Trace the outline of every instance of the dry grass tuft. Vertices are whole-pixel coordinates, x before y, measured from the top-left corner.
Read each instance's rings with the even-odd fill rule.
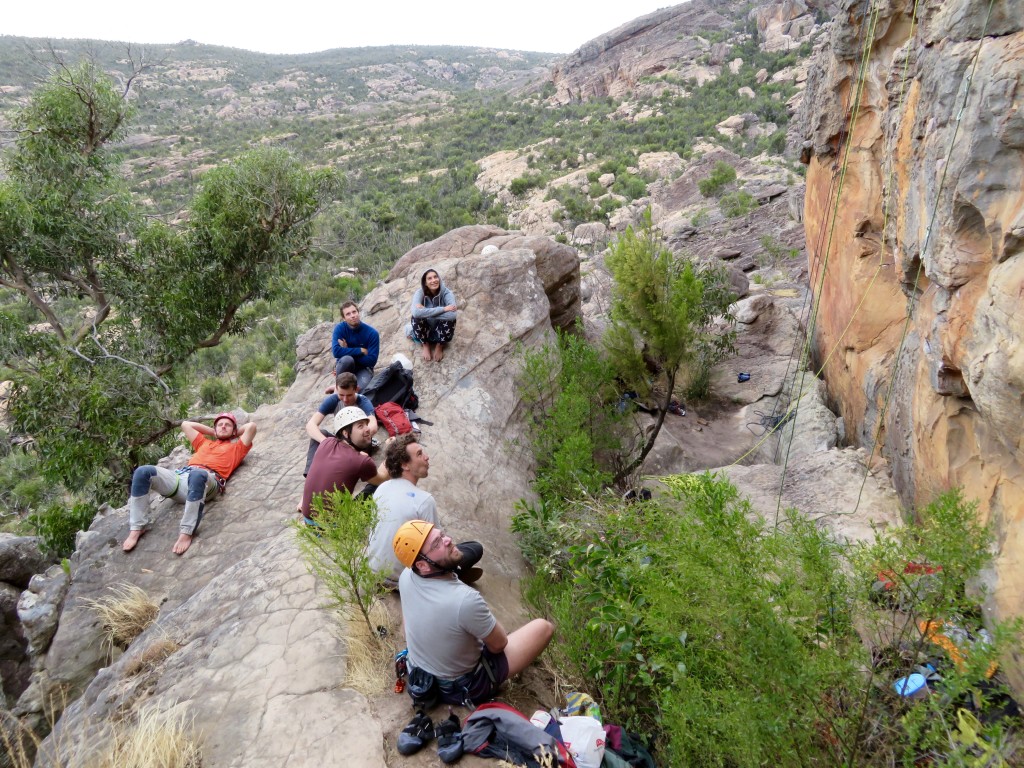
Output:
[[[85,601],[86,605],[98,613],[107,633],[107,638],[112,646],[124,649],[138,636],[153,623],[159,612],[158,605],[140,588],[134,585],[123,584],[112,588],[110,596],[94,600]]]
[[[124,671],[127,677],[132,677],[151,669],[177,651],[181,646],[176,642],[168,637],[163,637],[155,640],[151,643],[137,656],[128,662]]]
[[[346,686],[365,695],[377,694],[389,689],[394,681],[394,658],[398,626],[396,619],[384,601],[376,601],[370,611],[371,621],[375,627],[383,627],[387,633],[385,637],[370,631],[361,616],[346,621]]]
[[[9,765],[13,768],[32,768],[35,756],[40,744],[39,738],[28,728],[8,712],[0,710],[0,765]]]
[[[72,766],[87,766],[91,768],[201,768],[201,755],[192,720],[184,712],[160,711],[150,708],[140,712],[133,722],[98,728],[87,722],[72,736],[66,733],[59,735],[55,743],[48,743],[43,751],[43,741],[28,727],[7,713],[0,712],[0,765],[16,768],[68,768]],[[102,741],[104,745],[97,750],[97,743]]]
[[[92,764],[99,768],[201,768],[201,754],[195,734],[192,720],[182,710],[176,713],[151,709],[141,711],[134,726],[118,728],[107,750]]]

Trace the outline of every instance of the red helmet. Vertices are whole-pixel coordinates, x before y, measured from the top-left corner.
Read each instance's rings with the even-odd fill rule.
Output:
[[[221,419],[227,419],[231,421],[233,425],[235,433],[238,428],[237,420],[233,413],[229,412],[222,412],[216,416],[213,420],[214,428]]]

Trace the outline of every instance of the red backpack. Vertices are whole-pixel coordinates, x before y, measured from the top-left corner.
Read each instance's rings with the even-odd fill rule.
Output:
[[[402,407],[396,403],[392,402],[385,402],[375,408],[374,412],[378,421],[387,431],[390,436],[394,436],[408,433],[412,431],[412,425]]]

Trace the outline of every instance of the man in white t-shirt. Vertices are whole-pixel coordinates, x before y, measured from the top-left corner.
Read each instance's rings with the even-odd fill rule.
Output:
[[[368,556],[371,567],[378,571],[390,570],[384,584],[393,589],[397,587],[398,579],[404,567],[395,556],[392,541],[399,527],[405,522],[420,519],[439,526],[436,504],[432,495],[418,487],[418,482],[429,475],[429,457],[423,445],[419,443],[415,432],[396,437],[387,447],[384,464],[390,478],[379,486],[373,496],[378,508],[378,522],[368,543]],[[472,583],[482,575],[481,569],[474,567],[483,555],[483,547],[477,542],[469,541],[457,545],[463,556],[456,572],[463,583]]]

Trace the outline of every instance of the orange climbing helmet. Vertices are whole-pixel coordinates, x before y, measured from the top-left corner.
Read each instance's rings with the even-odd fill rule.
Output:
[[[421,520],[413,520],[404,523],[399,527],[393,539],[393,549],[398,560],[406,567],[412,567],[432,529],[436,526],[432,523]]]
[[[221,412],[212,420],[215,428],[220,420],[229,420],[232,424],[235,432],[237,435],[238,427],[237,420],[234,414],[230,412]]]

